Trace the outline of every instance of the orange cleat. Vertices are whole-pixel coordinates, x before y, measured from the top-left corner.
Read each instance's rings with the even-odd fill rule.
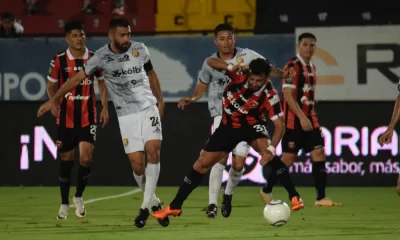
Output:
[[[315,202],[315,206],[340,206],[343,204],[336,202],[335,202],[331,200],[328,198],[323,198],[325,199],[318,200]]]
[[[295,196],[291,199],[292,205],[292,211],[297,211],[304,208],[304,203],[302,199],[296,196]]]
[[[167,206],[167,207],[160,210],[152,213],[152,216],[157,219],[164,219],[170,215],[175,216],[180,216],[182,212],[182,210],[180,209],[170,209],[170,205]]]

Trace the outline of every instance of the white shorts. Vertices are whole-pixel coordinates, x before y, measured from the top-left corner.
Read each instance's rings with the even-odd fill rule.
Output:
[[[232,152],[233,154],[244,157],[247,157],[249,150],[250,147],[248,143],[244,141],[238,144]],[[214,117],[214,131],[218,128],[221,122],[222,118],[222,116],[220,115]]]
[[[144,151],[145,143],[150,140],[162,140],[162,132],[161,121],[158,109],[156,104],[145,109],[140,112],[120,117],[118,117],[119,125],[122,139],[126,154],[127,153],[137,152],[140,151]]]

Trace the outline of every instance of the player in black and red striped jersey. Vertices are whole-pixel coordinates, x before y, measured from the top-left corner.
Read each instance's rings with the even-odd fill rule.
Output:
[[[296,76],[292,78],[283,79],[284,110],[285,114],[284,118],[286,130],[282,140],[282,159],[288,167],[296,161],[300,148],[306,153],[310,153],[312,162],[312,174],[317,193],[315,206],[337,206],[342,204],[333,201],[325,196],[326,180],[326,171],[325,167],[326,159],[324,147],[324,139],[317,116],[315,109],[315,89],[317,81],[317,76],[315,68],[311,61],[313,55],[316,47],[316,37],[311,33],[302,33],[298,39],[298,54],[287,63],[285,68],[293,68],[296,72]],[[272,188],[276,181],[275,176],[271,175],[261,193],[264,202],[268,203],[272,198],[271,194]]]
[[[51,110],[52,114],[57,118],[57,134],[56,143],[60,157],[59,179],[61,196],[62,200],[57,219],[66,219],[68,215],[69,201],[69,193],[71,181],[71,172],[74,161],[74,149],[79,146],[80,158],[80,165],[78,171],[78,178],[76,190],[73,200],[76,208],[75,213],[79,218],[85,217],[86,213],[82,197],[90,175],[92,156],[96,139],[97,117],[96,101],[94,90],[94,82],[97,78],[103,108],[100,117],[104,127],[108,121],[107,92],[103,77],[101,72],[97,72],[93,75],[88,77],[77,87],[62,98],[57,106],[53,106]],[[66,40],[68,44],[68,49],[56,55],[50,64],[48,79],[48,92],[49,98],[53,97],[56,92],[56,87],[60,88],[62,85],[83,68],[83,66],[94,53],[88,50],[85,45],[85,35],[83,26],[80,22],[72,21],[65,24]]]
[[[281,140],[284,132],[283,115],[279,95],[268,78],[271,70],[271,66],[267,60],[260,58],[253,60],[249,65],[249,70],[244,74],[236,74],[237,71],[245,70],[246,66],[236,65],[229,65],[222,60],[217,58],[209,58],[206,63],[215,69],[224,69],[228,70],[227,74],[232,81],[225,87],[223,95],[223,112],[221,124],[207,142],[190,172],[185,178],[176,196],[169,206],[157,212],[153,213],[153,217],[160,219],[164,219],[169,215],[180,216],[183,203],[190,194],[200,183],[205,174],[210,170],[212,166],[235,148],[239,142],[246,141],[262,156],[260,164],[265,165],[269,171],[276,171],[276,168],[285,167],[284,163],[275,155],[275,149]],[[275,127],[275,131],[270,141],[269,138],[266,119],[262,113],[267,112]],[[289,176],[288,171],[285,171],[288,178]]]

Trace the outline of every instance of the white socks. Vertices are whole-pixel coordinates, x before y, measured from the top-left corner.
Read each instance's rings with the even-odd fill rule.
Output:
[[[209,204],[217,204],[219,193],[221,187],[223,175],[223,172],[225,168],[225,166],[219,163],[216,163],[212,168],[210,173],[209,182]]]
[[[229,176],[227,184],[225,190],[225,194],[228,195],[232,195],[233,193],[233,189],[238,185],[243,174],[243,170],[242,170],[239,172],[235,170],[231,167],[229,171]]]
[[[158,205],[159,202],[155,194],[155,192],[157,185],[159,175],[160,171],[160,163],[155,164],[147,163],[147,168],[146,166],[145,174],[141,176],[139,176],[134,173],[133,174],[136,181],[144,193],[143,203],[142,204],[141,209],[146,209],[144,208],[150,209],[150,207]]]

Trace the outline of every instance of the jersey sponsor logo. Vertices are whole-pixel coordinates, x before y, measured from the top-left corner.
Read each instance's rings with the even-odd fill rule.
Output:
[[[237,109],[237,110],[243,114],[248,114],[248,111],[243,108],[242,107],[239,103],[237,103],[234,97],[230,91],[227,92],[227,97],[233,107]],[[236,115],[234,114],[230,111],[228,112],[226,108],[225,107],[225,111],[229,114],[232,115]],[[247,98],[246,101],[247,103]]]
[[[129,81],[123,84],[118,84],[117,87],[118,90],[121,91],[128,89],[133,89],[137,87],[145,85],[144,84],[144,80],[142,79],[138,79],[140,80],[135,80]]]
[[[72,101],[78,100],[79,101],[85,100],[89,100],[90,96],[85,96],[77,95],[75,96],[71,94],[73,93],[69,92],[68,93],[64,95],[65,99]]]
[[[309,99],[305,96],[303,96],[300,100],[302,104],[305,104],[309,106],[309,105],[313,105],[316,103],[314,101],[308,100]]]
[[[112,72],[112,76],[116,78],[123,77],[128,75],[137,74],[141,72],[143,68],[134,66],[133,67],[126,69],[113,70]]]
[[[126,53],[123,57],[119,58],[118,57],[118,62],[125,62],[130,61],[129,55],[127,54]]]
[[[277,95],[274,95],[273,97],[269,99],[269,102],[271,106],[273,106],[278,103],[280,102],[280,101]]]
[[[310,91],[315,91],[315,85],[304,84],[304,85],[303,89],[302,89],[304,93],[306,93]]]
[[[79,84],[82,85],[92,85],[92,80],[91,80],[87,78],[86,78]]]

